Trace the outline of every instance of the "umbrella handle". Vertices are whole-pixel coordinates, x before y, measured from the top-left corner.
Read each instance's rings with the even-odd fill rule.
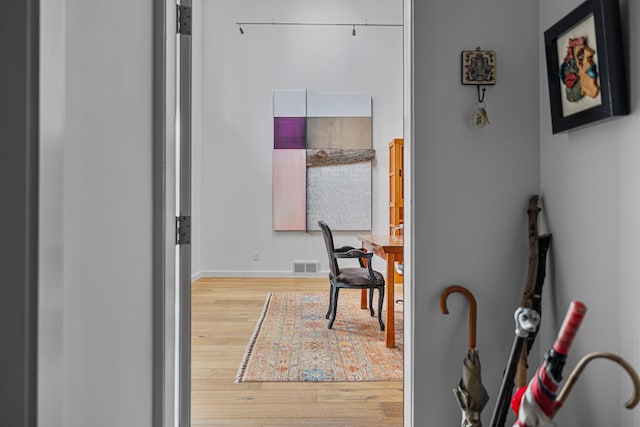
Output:
[[[615,354],[607,352],[593,352],[582,357],[572,371],[566,383],[558,395],[556,400],[557,406],[553,416],[563,404],[578,378],[588,363],[592,360],[598,358],[606,358],[618,364],[627,371],[632,381],[634,389],[632,398],[624,404],[628,410],[635,407],[640,400],[640,380],[637,373],[629,363],[621,357]]]
[[[467,289],[458,285],[452,285],[443,290],[440,296],[440,309],[443,314],[449,314],[446,303],[448,296],[452,293],[460,293],[464,295],[468,301],[470,306],[469,313],[469,321],[468,344],[469,351],[475,349],[476,345],[476,317],[477,319],[476,310],[476,300],[472,293]]]

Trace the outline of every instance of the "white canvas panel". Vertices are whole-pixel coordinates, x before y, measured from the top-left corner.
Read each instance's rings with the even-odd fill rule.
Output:
[[[307,230],[318,230],[318,221],[323,220],[334,230],[371,230],[372,189],[371,191],[371,162],[363,162],[354,164],[313,167],[307,168]]]
[[[273,91],[273,105],[274,117],[306,117],[307,113],[306,111],[307,105],[306,96],[307,94],[306,90],[293,90],[289,91],[279,90]]]
[[[307,93],[307,117],[370,117],[372,114],[372,103],[371,96],[367,94],[344,94],[318,95],[311,93]]]

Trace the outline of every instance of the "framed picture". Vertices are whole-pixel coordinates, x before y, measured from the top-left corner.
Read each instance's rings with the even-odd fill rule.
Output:
[[[629,111],[618,0],[587,0],[551,27],[544,33],[552,126],[553,134],[563,132],[590,124],[597,121],[627,114]]]

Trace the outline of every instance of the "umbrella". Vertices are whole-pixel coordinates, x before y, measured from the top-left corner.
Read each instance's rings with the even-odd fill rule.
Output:
[[[515,328],[515,337],[504,374],[495,407],[491,418],[490,427],[504,427],[506,420],[509,405],[514,384],[514,379],[522,350],[528,340],[537,332],[540,322],[540,316],[534,309],[528,308],[520,307],[514,312]]]
[[[556,394],[559,384],[562,379],[562,372],[568,354],[574,338],[586,312],[586,306],[581,302],[573,301],[566,315],[561,329],[553,346],[547,353],[544,361],[538,369],[528,385],[520,389],[512,401],[512,406],[518,417],[513,427],[546,427],[555,425],[551,419],[557,407]]]
[[[466,297],[470,305],[469,316],[468,351],[463,363],[462,374],[460,381],[453,391],[462,412],[461,427],[482,427],[480,414],[489,399],[489,397],[481,381],[481,367],[478,352],[475,347],[476,343],[476,302],[474,297],[469,290],[461,286],[453,285],[445,289],[440,296],[440,309],[443,314],[449,314],[446,304],[447,297],[452,293],[456,292],[461,293]]]

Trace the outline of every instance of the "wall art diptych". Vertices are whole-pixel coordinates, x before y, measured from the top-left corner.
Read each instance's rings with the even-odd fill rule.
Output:
[[[372,145],[371,97],[367,95],[319,95],[299,90],[295,91],[274,91],[273,100],[274,124],[273,187],[273,230],[281,231],[319,230],[317,223],[321,219],[330,224],[333,230],[371,230],[371,161],[375,155]]]

